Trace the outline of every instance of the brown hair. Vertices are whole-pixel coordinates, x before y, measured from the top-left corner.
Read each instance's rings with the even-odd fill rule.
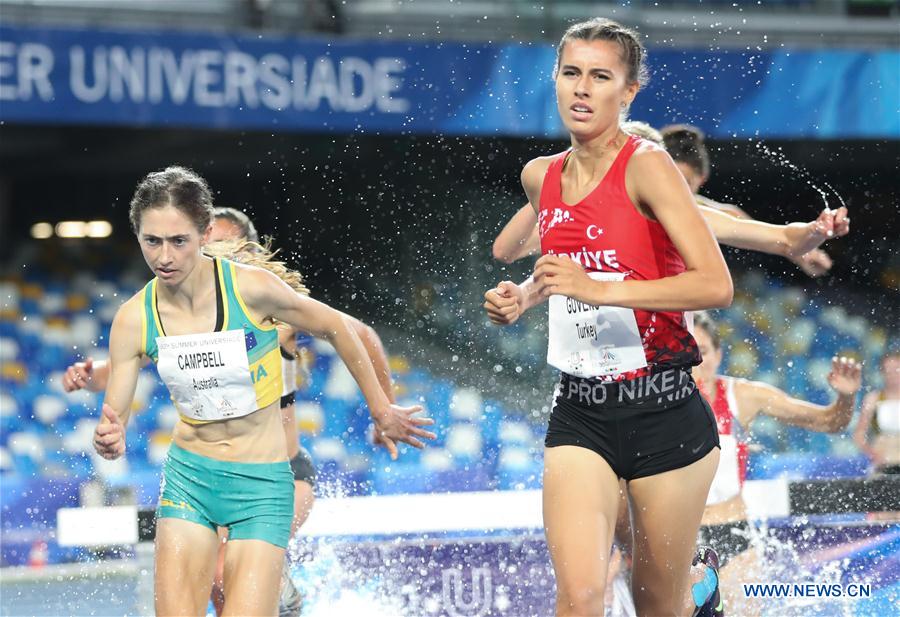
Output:
[[[271,249],[271,238],[265,238],[262,243],[245,240],[226,240],[209,243],[202,248],[203,253],[211,257],[218,257],[228,259],[242,264],[259,267],[273,273],[298,293],[309,296],[309,289],[304,285],[302,274],[288,268],[283,261],[274,260],[279,251]]]
[[[224,219],[230,221],[241,230],[242,238],[252,242],[259,243],[259,235],[253,223],[247,215],[243,212],[234,208],[228,207],[215,207],[213,214],[214,219]]]
[[[566,43],[571,40],[597,41],[596,40],[616,42],[621,50],[620,58],[627,69],[627,80],[629,84],[637,83],[642,87],[646,85],[649,79],[649,75],[646,65],[646,52],[636,31],[607,18],[596,18],[574,24],[568,28],[562,37],[557,47],[556,64],[554,71],[554,79],[559,69],[563,51]]]
[[[702,130],[694,126],[685,124],[678,124],[664,127],[661,132],[664,140],[664,146],[674,161],[685,163],[704,178],[709,176],[711,167],[709,154],[705,144],[705,135]]]
[[[203,178],[188,168],[177,166],[170,166],[163,170],[147,174],[138,185],[130,202],[129,219],[135,234],[139,232],[142,214],[147,209],[169,206],[174,207],[190,218],[200,233],[204,233],[211,221],[213,212],[212,197],[208,184]]]
[[[721,339],[718,330],[717,324],[707,311],[698,311],[693,313],[693,318],[694,328],[699,327],[703,329],[705,333],[709,336],[716,351],[721,349]]]

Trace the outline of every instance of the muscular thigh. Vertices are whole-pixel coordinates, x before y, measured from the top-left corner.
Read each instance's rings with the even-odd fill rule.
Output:
[[[706,499],[718,463],[719,453],[717,447],[700,460],[688,466],[629,482],[634,539],[633,584],[635,603],[639,614],[652,614],[663,611],[668,614],[680,605],[687,583],[691,561]]]
[[[176,518],[160,518],[157,523],[155,563],[155,598],[157,615],[187,616],[192,615],[205,615],[215,569],[218,538],[215,531],[204,525]]]
[[[596,453],[588,449],[574,446],[560,446],[545,449],[543,500],[544,524],[548,543],[561,591],[567,586],[580,585],[579,581],[594,583],[604,581],[619,503],[619,480],[606,461]]]
[[[227,590],[223,615],[275,615],[277,611],[282,571],[286,550],[262,540],[230,540],[227,544],[225,559],[224,582]]]

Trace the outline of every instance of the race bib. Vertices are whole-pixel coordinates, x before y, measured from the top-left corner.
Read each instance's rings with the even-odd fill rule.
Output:
[[[245,416],[257,410],[257,398],[249,367],[244,330],[230,330],[222,332],[160,337],[156,339],[159,352],[157,369],[179,411],[188,418],[205,421],[220,420]]]
[[[589,305],[563,295],[554,295],[549,298],[549,336],[547,360],[549,364],[570,375],[586,378],[612,375],[646,367],[646,358],[633,310],[627,308]],[[625,275],[621,273],[595,272],[588,274],[592,279],[602,281],[622,281]]]

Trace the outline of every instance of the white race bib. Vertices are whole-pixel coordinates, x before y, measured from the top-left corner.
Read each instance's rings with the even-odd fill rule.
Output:
[[[157,337],[158,355],[157,369],[179,411],[188,418],[205,421],[221,420],[248,415],[257,410],[257,399],[249,368],[244,330],[230,330],[221,332],[161,337]]]
[[[706,506],[721,503],[738,495],[741,491],[738,445],[735,436],[719,434],[721,452],[718,465],[708,496]]]
[[[563,295],[552,295],[549,299],[549,336],[547,360],[549,364],[570,375],[586,378],[598,377],[622,373],[648,366],[633,310],[627,308],[589,305]],[[622,281],[625,275],[621,273],[595,272],[588,274],[592,279],[602,281]]]

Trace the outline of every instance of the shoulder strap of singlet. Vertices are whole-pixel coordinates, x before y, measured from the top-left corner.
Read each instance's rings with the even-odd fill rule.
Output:
[[[227,309],[224,300],[222,278],[220,274],[222,267],[217,257],[213,259],[216,299],[216,318],[215,331],[222,331],[227,321]]]
[[[142,292],[142,324],[141,351],[153,361],[157,362],[158,356],[156,338],[160,336],[166,336],[158,311],[158,296],[157,291],[158,279],[154,278],[146,284]],[[215,331],[221,331],[227,320],[227,307],[222,298],[224,298],[221,279],[221,266],[215,257],[213,262],[214,270],[214,277],[216,289],[216,320]]]
[[[229,329],[228,325],[232,312],[232,308],[229,301],[231,284],[230,279],[231,274],[230,269],[231,262],[222,258],[214,257],[213,260],[215,280],[217,312],[215,330],[218,331]]]
[[[617,155],[605,178],[617,184],[624,183],[625,175],[628,163],[631,157],[637,149],[645,140],[633,135],[629,135],[627,140]]]
[[[554,204],[561,199],[561,178],[562,170],[568,155],[572,151],[570,148],[554,156],[545,173],[540,192],[540,208],[543,209],[551,206],[551,202]]]
[[[223,301],[223,295],[221,278],[220,273],[222,269],[219,263],[219,258],[213,258],[214,277],[216,297],[216,319],[214,331],[222,331],[224,323],[227,323],[227,308]],[[159,315],[158,306],[157,280],[156,278],[151,281],[152,285],[149,295],[150,297],[149,301],[151,310],[158,332],[166,336],[165,328]]]
[[[237,274],[234,262],[220,258],[223,289],[225,298],[224,305],[226,309],[225,328],[230,329],[235,329],[243,327],[245,323],[260,331],[276,330],[275,324],[261,324],[256,321],[248,309],[240,292],[237,280]]]
[[[552,172],[557,175],[561,174],[567,160],[573,149],[569,148],[564,151],[557,154],[551,162],[551,163],[548,167],[547,173]]]
[[[158,355],[157,351],[156,338],[161,335],[161,328],[159,322],[155,304],[157,281],[155,277],[145,285],[142,291],[142,327],[141,352],[155,362],[156,362]]]

